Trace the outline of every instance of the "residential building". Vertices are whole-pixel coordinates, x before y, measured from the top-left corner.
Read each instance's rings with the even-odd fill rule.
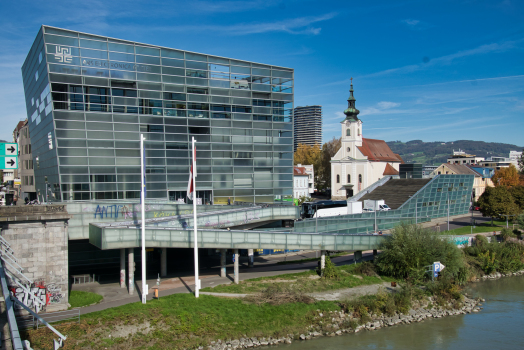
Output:
[[[295,153],[299,144],[305,144],[311,146],[317,145],[322,146],[322,106],[318,105],[312,106],[302,106],[294,108],[294,149]]]
[[[332,199],[345,199],[351,197],[383,177],[387,175],[398,175],[399,165],[403,162],[401,157],[393,152],[384,140],[368,139],[363,137],[362,121],[358,117],[359,111],[355,106],[355,99],[354,95],[353,84],[351,84],[350,93],[348,100],[348,107],[343,113],[347,116],[341,123],[341,128],[342,144],[340,149],[331,160],[331,189]]]
[[[293,69],[121,40],[42,25],[22,67],[35,176],[34,182],[37,193],[44,194],[47,181],[55,199],[65,201],[92,200],[110,200],[137,201],[140,196],[140,134],[144,134],[147,192],[147,199],[185,201],[190,162],[192,137],[196,139],[197,161],[196,195],[203,203],[226,204],[228,196],[240,202],[273,202],[292,195],[293,181]]]
[[[18,143],[18,176],[20,180],[20,184],[19,199],[24,200],[27,196],[28,200],[36,200],[37,198],[34,180],[34,174],[33,159],[31,149],[31,141],[29,133],[28,120],[26,119],[23,121],[19,122],[13,133],[14,142]]]
[[[293,176],[294,174],[293,187],[293,194],[295,199],[299,199],[302,197],[309,197],[309,176],[307,172],[305,167],[295,166]]]
[[[516,159],[512,159],[508,157],[500,157],[492,156],[478,163],[479,166],[492,168],[498,170],[509,167],[510,165],[514,165],[518,170],[518,160]]]
[[[299,164],[296,166],[300,167],[304,167],[306,172],[308,175],[308,191],[310,195],[316,191],[314,177],[314,166],[312,165],[305,165]]]
[[[451,164],[476,164],[484,160],[486,158],[482,157],[478,157],[475,155],[468,154],[465,152],[459,149],[459,151],[454,151],[453,149],[453,155],[448,158],[447,162]]]
[[[438,167],[439,166],[430,165],[426,165],[424,166],[423,167],[423,177],[429,177],[433,171],[437,169]]]
[[[519,162],[518,161],[521,157],[523,153],[522,151],[510,151],[509,156],[510,160]]]
[[[433,175],[449,174],[462,175],[474,175],[473,190],[472,196],[476,202],[484,192],[487,186],[494,186],[491,177],[494,172],[493,168],[485,172],[480,172],[476,170],[479,167],[474,167],[470,165],[457,164],[443,163],[433,172]]]

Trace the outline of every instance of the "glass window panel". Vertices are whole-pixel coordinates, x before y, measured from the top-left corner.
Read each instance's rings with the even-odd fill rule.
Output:
[[[209,82],[210,86],[215,87],[225,88],[229,88],[230,86],[230,82],[225,80],[209,80]]]
[[[86,149],[80,148],[58,148],[57,151],[59,156],[87,156],[87,152]]]
[[[139,138],[139,134],[135,132],[116,132],[114,133],[115,139],[122,140],[138,140]]]
[[[184,52],[170,49],[166,49],[162,48],[161,51],[162,58],[163,57],[177,58],[184,59]]]
[[[186,52],[185,54],[187,60],[191,60],[198,61],[207,62],[207,56],[199,54]]]
[[[162,67],[162,74],[176,75],[183,76],[185,75],[185,70],[180,68]]]
[[[114,51],[128,53],[134,53],[134,46],[131,45],[119,44],[111,42],[109,42],[108,46],[110,51]]]
[[[113,134],[112,132],[96,131],[87,131],[87,138],[90,139],[96,140],[97,139],[113,139]]]
[[[163,58],[162,61],[162,65],[164,66],[177,67],[184,68],[185,66],[184,61],[180,60],[170,59]]]
[[[108,131],[108,130],[112,131],[113,129],[113,124],[111,123],[90,122],[89,122],[86,123],[87,130],[101,130]]]
[[[80,39],[80,46],[85,48],[89,48],[103,50],[107,50],[107,42],[97,41],[82,39]]]
[[[59,36],[46,34],[45,36],[45,40],[46,44],[55,44],[73,46],[77,48],[79,43],[77,38]]]
[[[85,49],[81,49],[81,56],[85,58],[104,59],[108,59],[108,55],[107,51],[102,51]]]
[[[288,71],[284,71],[274,70],[272,72],[274,77],[291,78],[293,78],[293,73]]]
[[[137,74],[137,80],[149,81],[154,82],[161,82],[162,80],[161,75],[156,74],[138,73]]]
[[[160,49],[150,47],[138,46],[139,45],[135,46],[136,52],[138,54],[154,56],[160,56]]]
[[[67,36],[77,37],[77,34],[78,33],[69,31],[56,28],[45,27],[44,29],[46,34],[57,34]]]
[[[59,164],[62,165],[87,165],[87,158],[85,157],[59,157]]]
[[[190,61],[186,61],[186,68],[202,70],[207,70],[208,68],[208,64],[206,63]]]
[[[209,70],[216,71],[216,72],[220,72],[229,73],[230,71],[230,67],[225,65],[213,64],[209,64]]]
[[[114,52],[110,52],[109,55],[109,59],[113,61],[118,61],[134,63],[135,61],[135,56],[131,54],[119,53]],[[122,67],[117,67],[120,68]]]
[[[86,133],[85,131],[69,130],[56,130],[56,137],[59,138],[81,138],[85,139],[86,137]]]
[[[136,74],[135,72],[131,72],[119,71],[111,70],[111,78],[119,79],[132,80],[136,80]]]
[[[138,83],[138,89],[151,90],[162,91],[162,84],[157,83],[139,82]]]
[[[145,56],[141,56],[137,54],[136,57],[136,62],[139,63],[151,64],[156,65],[160,65],[160,58],[158,57]]]
[[[162,76],[162,81],[166,83],[170,83],[185,84],[185,79],[184,77],[165,75]]]

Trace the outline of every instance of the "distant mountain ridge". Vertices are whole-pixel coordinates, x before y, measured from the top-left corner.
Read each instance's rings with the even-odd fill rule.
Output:
[[[446,162],[448,157],[455,151],[461,150],[468,154],[472,154],[477,156],[484,157],[499,156],[508,157],[511,150],[518,151],[522,151],[524,147],[510,144],[479,141],[463,140],[448,142],[425,142],[421,140],[413,140],[408,142],[394,141],[388,141],[387,143],[392,150],[400,155],[406,163],[421,163],[424,165],[438,165]]]

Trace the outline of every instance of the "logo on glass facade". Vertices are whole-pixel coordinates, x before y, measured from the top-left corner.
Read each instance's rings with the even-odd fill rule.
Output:
[[[71,63],[72,61],[71,49],[69,48],[64,47],[56,46],[56,53],[54,54],[56,59],[60,62],[67,63]]]

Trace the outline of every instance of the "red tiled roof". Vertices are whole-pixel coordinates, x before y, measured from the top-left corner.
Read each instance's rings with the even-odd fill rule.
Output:
[[[397,155],[397,157],[401,162],[401,164],[405,164],[405,163],[402,158],[399,154],[395,154],[396,157]]]
[[[297,176],[308,176],[308,174],[306,172],[306,168],[304,167],[294,167],[294,169],[293,174]]]
[[[396,155],[388,146],[385,141],[381,140],[362,138],[362,146],[357,146],[360,151],[363,155],[368,157],[368,160],[372,161],[393,162],[401,162],[401,158]]]
[[[399,171],[398,171],[392,166],[388,163],[387,162],[385,169],[383,173],[384,176],[389,175],[399,175]]]

